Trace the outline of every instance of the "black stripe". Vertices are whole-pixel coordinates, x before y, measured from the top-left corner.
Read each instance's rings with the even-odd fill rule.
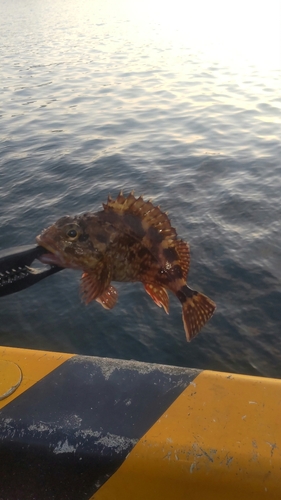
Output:
[[[131,362],[77,356],[70,359],[2,409],[0,413],[0,457],[1,499],[6,500],[30,499],[51,500],[78,500],[89,499],[97,490],[118,468],[136,443],[201,371]]]
[[[170,247],[168,248],[164,248],[163,250],[163,254],[166,260],[171,263],[175,261],[179,260],[179,257],[175,248],[174,247]]]
[[[177,296],[181,303],[185,303],[187,299],[193,297],[194,295],[198,295],[198,292],[189,288],[187,285],[183,285],[181,289],[176,292],[176,296]]]

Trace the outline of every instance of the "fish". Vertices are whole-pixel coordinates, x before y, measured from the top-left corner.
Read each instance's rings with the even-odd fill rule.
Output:
[[[79,269],[83,271],[81,279],[81,298],[87,304],[94,300],[101,304],[106,309],[112,309],[116,304],[118,297],[117,291],[111,282],[141,282],[145,290],[155,303],[169,314],[169,300],[168,291],[174,293],[182,305],[182,318],[187,341],[191,341],[214,313],[216,306],[214,302],[204,294],[190,288],[186,283],[190,264],[190,248],[188,243],[178,237],[176,230],[171,224],[167,214],[149,200],[145,201],[142,196],[136,198],[133,191],[126,197],[121,191],[115,200],[110,196],[100,212],[87,212],[80,215],[62,217],[36,237],[37,244],[48,251],[40,257],[41,262],[66,268]]]

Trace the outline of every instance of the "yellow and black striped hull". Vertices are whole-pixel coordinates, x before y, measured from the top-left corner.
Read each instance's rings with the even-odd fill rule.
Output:
[[[150,500],[225,499],[229,500],[249,498],[274,500],[281,499],[281,381],[279,380],[126,361],[2,347],[0,351],[0,498],[4,500],[84,500]]]

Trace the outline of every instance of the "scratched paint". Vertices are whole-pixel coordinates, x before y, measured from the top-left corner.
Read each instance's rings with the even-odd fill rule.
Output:
[[[169,499],[204,498],[210,500],[221,498],[232,500],[255,497],[255,500],[280,500],[281,440],[281,431],[278,418],[281,408],[281,381],[277,381],[204,371],[195,378],[154,425],[136,445],[118,472],[105,483],[95,496],[95,500],[109,500],[113,497],[117,500],[142,500]]]

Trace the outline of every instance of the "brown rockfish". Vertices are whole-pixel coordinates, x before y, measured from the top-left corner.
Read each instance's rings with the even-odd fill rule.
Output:
[[[36,239],[37,243],[50,252],[40,257],[43,262],[63,267],[83,270],[81,282],[81,294],[85,303],[95,300],[107,309],[113,308],[117,300],[117,292],[111,281],[128,282],[142,282],[146,291],[158,306],[163,308],[168,314],[169,305],[168,290],[174,293],[182,304],[182,317],[187,340],[191,340],[211,317],[215,309],[215,303],[206,296],[188,287],[186,283],[190,260],[189,245],[177,237],[176,231],[171,225],[167,215],[149,201],[144,201],[142,197],[136,198],[132,193],[126,198],[121,192],[115,201],[110,196],[102,211],[95,213],[84,213],[83,215],[62,217],[54,224],[45,230]]]

